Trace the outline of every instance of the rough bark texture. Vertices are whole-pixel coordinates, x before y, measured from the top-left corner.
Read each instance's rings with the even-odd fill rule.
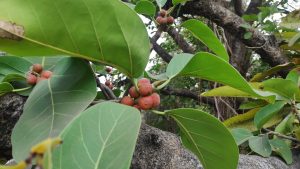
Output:
[[[246,45],[250,47],[257,52],[261,56],[262,60],[268,63],[272,66],[285,63],[288,61],[286,57],[284,57],[277,44],[276,39],[272,36],[266,36],[257,30],[252,28],[246,30],[242,25],[248,24],[243,19],[234,13],[222,6],[218,3],[212,1],[202,0],[195,0],[193,1],[189,1],[186,5],[182,7],[180,13],[183,14],[189,14],[194,15],[203,16],[207,18],[216,23],[234,36],[238,38]],[[252,38],[248,39],[243,38],[246,31],[252,32]]]
[[[25,98],[16,94],[7,94],[7,95],[0,97],[0,158],[9,158],[11,153],[11,145],[10,138],[12,130],[19,117],[22,112],[24,103],[25,103]]]
[[[180,142],[180,139],[174,134],[160,130],[156,128],[143,124],[141,128],[135,152],[133,157],[131,169],[202,169],[201,165],[195,155],[184,149]],[[2,118],[0,129],[1,133],[0,142],[0,155],[3,156],[5,151],[11,148],[10,139],[11,131],[18,118],[22,111],[23,106],[25,102],[25,98],[14,94],[7,94],[7,95],[0,97],[0,114]],[[275,157],[267,158],[256,156],[241,155],[238,169],[300,169],[300,156],[295,154],[294,159],[295,160],[294,165],[288,166],[279,159]]]
[[[195,156],[191,153],[182,147],[179,138],[175,135],[171,133],[162,131],[156,128],[151,127],[147,125],[143,124],[140,132],[135,152],[133,158],[132,165],[131,169],[202,169],[201,165]],[[264,158],[259,156],[251,155],[240,155],[239,164],[238,169],[300,169],[300,155],[295,154],[294,159],[294,163],[290,166],[288,166],[277,157]],[[222,161],[215,161],[220,163]]]
[[[180,141],[175,135],[168,132],[165,132],[147,125],[143,124],[141,128],[136,148],[132,161],[132,165],[131,169],[196,169],[194,168],[201,169],[200,164],[195,156],[190,153],[185,149],[181,146]]]

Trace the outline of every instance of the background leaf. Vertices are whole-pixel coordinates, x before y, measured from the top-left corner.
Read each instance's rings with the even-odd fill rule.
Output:
[[[218,168],[227,169],[233,169],[237,167],[238,159],[238,148],[233,137],[224,125],[217,119],[211,115],[202,111],[194,109],[177,109],[168,111],[167,114],[169,115],[176,121],[180,128],[182,140],[184,145],[194,153],[195,153],[200,160],[203,165],[204,169],[214,169]],[[216,161],[222,161],[222,163],[216,163]]]
[[[239,145],[240,145],[245,142],[249,140],[253,135],[251,132],[251,131],[248,130],[243,128],[234,128],[236,129],[232,129],[231,132],[238,146]]]
[[[291,133],[293,129],[293,125],[295,118],[296,118],[294,114],[290,114],[287,116],[276,126],[275,131],[276,132],[281,133],[285,135]]]
[[[286,17],[282,18],[282,23],[281,21],[280,26],[291,29],[298,29],[300,26],[300,10],[294,10],[293,12],[289,13]]]
[[[272,147],[273,151],[274,151],[284,159],[287,164],[292,164],[293,161],[291,149],[290,148],[284,140],[278,139],[272,139],[274,140],[269,140],[270,143]]]
[[[27,56],[42,56],[67,55],[74,56],[111,65],[118,69],[122,72],[131,77],[139,77],[143,72],[148,61],[150,46],[148,35],[145,26],[137,14],[125,4],[118,0],[71,0],[43,0],[31,2],[30,3],[22,0],[5,0],[0,2],[0,20],[14,23],[23,27],[25,32],[25,37],[21,40],[0,39],[0,50],[16,55]]]
[[[290,80],[283,79],[277,78],[279,79],[270,79],[263,82],[262,83],[263,90],[274,92],[280,95],[288,100],[295,100],[295,99],[300,101],[300,91],[298,87],[294,82]]]
[[[6,78],[4,77],[10,74],[18,74],[21,76],[25,77],[25,75],[30,69],[30,67],[32,64],[26,60],[20,57],[10,56],[1,56],[0,59],[0,82],[4,80],[2,79]]]
[[[2,83],[0,83],[0,96],[1,96],[7,93],[12,92],[14,88],[13,87],[10,83],[4,82]]]
[[[178,4],[187,2],[189,0],[172,0],[172,3],[174,6]]]
[[[64,144],[57,149],[55,151],[53,155],[53,165],[55,169],[102,169],[106,168],[125,169],[130,167],[132,155],[133,155],[141,121],[140,113],[137,109],[119,104],[110,102],[103,102],[105,103],[98,104],[88,109],[72,122],[68,128],[62,133],[62,137]]]
[[[156,12],[156,8],[154,4],[151,2],[147,0],[143,0],[139,1],[136,5],[135,8],[134,8],[137,13],[144,14],[149,16],[154,17]]]
[[[157,4],[160,8],[162,7],[166,4],[167,0],[156,0]]]
[[[281,110],[286,103],[285,101],[278,101],[273,104],[269,104],[259,110],[255,115],[254,119],[254,123],[258,129],[262,128],[265,123],[272,118],[275,114]]]
[[[249,139],[249,145],[251,149],[251,150],[264,157],[269,157],[271,155],[272,151],[271,146],[268,139],[267,135],[263,135],[265,136],[254,136]]]
[[[200,21],[195,19],[191,19],[187,21],[185,21],[182,25],[183,27],[187,29],[198,39],[203,43],[213,52],[218,56],[225,60],[225,61],[229,62],[229,57],[227,52],[224,46],[214,33],[207,25]]]
[[[13,157],[18,161],[24,159],[28,154],[31,147],[37,143],[49,137],[53,137],[58,136],[63,129],[81,112],[89,105],[96,95],[96,86],[93,74],[90,67],[84,60],[72,58],[64,58],[56,66],[52,76],[49,80],[44,80],[37,84],[24,105],[23,113],[16,125],[12,133]]]
[[[286,77],[286,79],[292,81],[299,86],[300,82],[300,77],[299,72],[295,69],[294,69],[290,71]]]

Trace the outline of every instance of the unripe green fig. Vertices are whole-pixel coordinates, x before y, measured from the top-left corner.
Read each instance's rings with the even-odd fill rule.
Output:
[[[138,98],[140,95],[136,89],[135,86],[132,86],[129,90],[129,95],[133,98]]]
[[[43,70],[43,66],[40,64],[33,64],[32,67],[32,71],[37,73],[41,73]]]
[[[153,108],[157,107],[158,105],[159,107],[160,101],[160,95],[156,93],[154,93],[151,95],[153,102]]]
[[[138,106],[139,105],[141,109],[146,110],[151,109],[153,106],[153,101],[151,96],[145,96],[147,97],[143,97],[139,98],[138,102]]]
[[[142,84],[144,85],[140,85],[139,88],[139,92],[141,96],[147,96],[151,94],[152,94],[153,90],[153,88],[152,84]]]
[[[133,106],[134,105],[134,101],[131,97],[127,96],[123,97],[121,100],[121,104],[128,105],[129,106]]]
[[[34,75],[30,73],[29,73],[26,78],[27,83],[30,85],[35,85],[37,82],[37,77]]]
[[[44,71],[42,71],[41,76],[42,77],[48,79],[52,76],[52,72],[48,70]]]

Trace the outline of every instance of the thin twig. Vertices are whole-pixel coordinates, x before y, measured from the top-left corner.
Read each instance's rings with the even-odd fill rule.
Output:
[[[269,133],[270,134],[275,135],[282,138],[290,140],[295,142],[300,143],[300,141],[295,138],[281,134],[282,133],[275,132],[268,129],[262,129],[265,131]]]

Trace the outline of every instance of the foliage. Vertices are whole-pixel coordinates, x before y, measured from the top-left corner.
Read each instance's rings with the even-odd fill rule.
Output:
[[[196,88],[203,92],[204,90],[196,87],[199,79],[206,80],[204,85],[209,86],[211,81],[224,85],[203,93],[202,96],[211,97],[238,97],[249,98],[250,102],[239,107],[249,112],[232,117],[223,123],[205,111],[203,107],[186,108],[150,110],[149,112],[160,115],[164,118],[171,118],[177,123],[183,145],[198,157],[205,169],[223,168],[228,169],[236,169],[238,162],[238,145],[247,144],[253,152],[268,157],[273,152],[281,156],[289,165],[292,161],[290,148],[297,143],[285,140],[299,140],[300,130],[299,118],[300,100],[298,62],[278,66],[256,75],[249,83],[229,62],[229,56],[223,44],[211,29],[205,23],[195,19],[187,20],[179,26],[192,42],[199,40],[201,47],[207,46],[213,53],[202,51],[193,54],[183,53],[178,49],[174,49],[175,43],[166,45],[174,56],[169,64],[155,60],[150,72],[145,72],[146,65],[149,61],[149,40],[145,26],[137,13],[143,14],[156,24],[155,15],[167,2],[166,0],[149,1],[145,0],[134,1],[134,6],[129,7],[118,0],[53,1],[45,0],[30,3],[20,0],[0,1],[0,23],[8,24],[10,27],[0,26],[1,30],[11,35],[0,38],[0,49],[15,56],[0,56],[0,95],[10,92],[16,92],[28,96],[23,113],[12,133],[13,157],[20,163],[11,167],[0,166],[1,169],[23,169],[35,159],[36,165],[47,169],[100,168],[129,168],[138,135],[141,120],[140,109],[144,109],[136,106],[134,100],[129,106],[107,101],[107,95],[114,93],[119,98],[109,98],[117,102],[128,93],[129,88],[136,89],[138,94],[142,93],[138,82],[143,75],[152,79],[151,94],[153,89],[158,92],[175,84],[178,88]],[[269,7],[261,7],[258,16],[244,16],[245,20],[252,21],[265,32],[276,32],[289,44],[283,48],[292,53],[299,52],[298,41],[299,37],[298,30],[280,31],[267,17],[280,11],[274,4]],[[39,63],[45,69],[53,71],[53,75],[48,79],[44,79],[34,85],[27,84],[25,79],[32,75],[41,78],[41,74],[34,72],[30,66]],[[285,79],[277,77],[271,78],[277,71],[292,69]],[[174,104],[175,99],[165,95],[162,99],[162,105]],[[298,16],[297,10],[284,20],[283,25],[290,25],[286,22],[294,22],[293,16]],[[172,0],[174,6],[184,4],[187,0]],[[20,26],[24,33],[8,29],[12,26]],[[165,11],[168,17],[176,6]],[[106,80],[106,86],[99,81],[99,77]],[[246,32],[245,39],[249,39],[253,35]],[[173,27],[173,22],[166,25],[155,26]],[[242,25],[246,29],[250,29],[252,25]],[[135,101],[140,102],[141,97],[137,96]],[[178,78],[183,81],[174,83]],[[150,97],[146,92],[145,97]],[[231,132],[227,128],[233,128]]]

